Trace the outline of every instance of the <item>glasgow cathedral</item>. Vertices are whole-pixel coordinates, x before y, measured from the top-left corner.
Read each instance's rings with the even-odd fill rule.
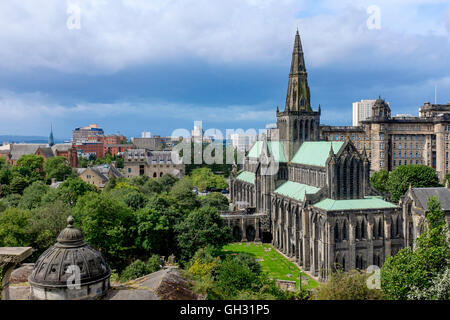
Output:
[[[402,211],[400,207],[385,200],[369,185],[370,163],[365,150],[359,152],[350,139],[343,141],[320,141],[320,123],[321,109],[319,104],[317,111],[312,109],[302,46],[300,36],[297,30],[292,58],[285,109],[276,111],[277,128],[269,131],[262,140],[255,143],[244,158],[243,170],[239,172],[234,169],[231,178],[231,196],[233,212],[222,215],[233,231],[236,241],[271,241],[274,246],[299,264],[302,268],[321,280],[325,280],[330,272],[339,268],[343,270],[364,269],[371,265],[381,266],[387,257],[394,254],[404,247]]]

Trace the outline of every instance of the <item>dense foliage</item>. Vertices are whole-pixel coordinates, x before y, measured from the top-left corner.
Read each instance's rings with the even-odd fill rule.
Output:
[[[180,180],[168,174],[159,179],[152,179],[145,177],[111,179],[103,192],[91,185],[72,175],[64,158],[57,157],[44,161],[42,157],[32,155],[19,158],[17,166],[11,166],[5,160],[0,160],[0,179],[1,183],[0,206],[0,246],[32,246],[36,251],[31,260],[35,260],[42,252],[54,244],[59,233],[66,225],[67,217],[72,214],[75,218],[75,225],[82,230],[86,241],[103,253],[111,267],[125,279],[157,269],[160,263],[155,267],[156,256],[173,256],[182,265],[191,259],[192,255],[201,247],[211,245],[219,247],[231,241],[231,231],[224,224],[218,212],[228,207],[228,201],[222,194],[211,194],[205,197],[199,197],[193,191],[192,178],[188,176]],[[48,185],[53,177],[60,181],[61,176],[65,180],[58,188],[52,188]],[[207,174],[210,181],[224,181],[223,177],[217,179],[209,170]]]
[[[120,279],[123,282],[139,278],[144,276],[155,272],[161,269],[161,257],[158,255],[152,255],[149,260],[145,262],[141,260],[137,260],[135,261],[127,267],[125,269],[122,273]]]
[[[387,182],[389,177],[389,173],[385,170],[383,169],[373,174],[370,180],[371,185],[377,190],[382,193],[388,192],[387,186]]]
[[[382,299],[382,293],[377,289],[371,289],[367,284],[369,274],[365,274],[355,270],[348,272],[338,271],[332,274],[329,280],[315,289],[311,298],[314,300],[375,300]]]
[[[390,195],[392,201],[395,202],[399,201],[400,197],[404,195],[408,189],[410,185],[414,188],[436,187],[440,186],[438,177],[436,172],[433,168],[423,165],[408,165],[406,166],[400,166],[390,173],[387,182],[387,190],[389,191]]]
[[[394,256],[388,258],[381,269],[381,285],[385,296],[389,299],[398,299],[402,300],[411,299],[449,299],[450,283],[448,276],[450,261],[450,250],[449,231],[445,222],[445,216],[440,204],[434,196],[428,203],[427,226],[426,230],[416,241],[414,250],[407,248],[401,250]]]
[[[262,271],[260,265],[253,256],[243,254],[220,256],[216,249],[212,246],[199,249],[188,264],[187,275],[194,281],[194,289],[197,293],[205,296],[209,300],[268,300],[307,299],[307,293],[303,291],[301,292],[289,292],[282,290],[276,286],[275,281],[270,279],[266,273]]]

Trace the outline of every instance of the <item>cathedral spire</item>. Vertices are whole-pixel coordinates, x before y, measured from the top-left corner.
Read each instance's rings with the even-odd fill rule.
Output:
[[[51,130],[50,135],[48,141],[49,147],[52,147],[54,144],[54,139],[52,127],[52,123],[51,125]]]
[[[295,38],[294,49],[293,49],[291,65],[286,103],[286,111],[312,111],[310,104],[310,93],[307,81],[307,74],[305,65],[304,56],[300,35],[298,29]]]

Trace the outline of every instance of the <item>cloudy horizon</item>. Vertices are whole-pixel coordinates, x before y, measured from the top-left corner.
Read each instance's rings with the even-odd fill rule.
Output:
[[[0,135],[47,135],[52,122],[56,138],[70,138],[73,128],[97,122],[108,133],[120,132],[128,136],[140,136],[141,131],[150,131],[155,134],[168,135],[177,128],[191,129],[195,120],[202,120],[205,128],[232,129],[264,128],[266,124],[275,122],[275,107],[284,108],[295,29],[299,27],[304,51],[313,108],[322,107],[322,124],[351,125],[352,102],[381,96],[390,102],[393,114],[403,113],[418,114],[418,108],[427,101],[434,103],[435,85],[439,103],[448,103],[450,99],[450,6],[448,0],[355,1],[241,0],[218,1],[210,0],[133,0],[108,1],[102,0],[38,1],[25,0],[20,2],[4,1],[0,3],[2,18],[0,22]],[[366,23],[371,15],[367,10],[372,5],[380,9],[380,28],[370,29]],[[70,20],[79,8],[79,27],[69,28]]]

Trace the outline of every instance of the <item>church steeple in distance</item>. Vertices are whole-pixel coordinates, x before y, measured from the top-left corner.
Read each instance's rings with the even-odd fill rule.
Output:
[[[310,103],[310,92],[307,80],[307,74],[305,65],[304,56],[300,35],[298,29],[297,30],[292,57],[291,68],[289,76],[289,81],[285,111],[312,111]]]
[[[54,144],[54,139],[52,127],[52,123],[51,126],[51,130],[48,141],[49,147],[52,147]]]

